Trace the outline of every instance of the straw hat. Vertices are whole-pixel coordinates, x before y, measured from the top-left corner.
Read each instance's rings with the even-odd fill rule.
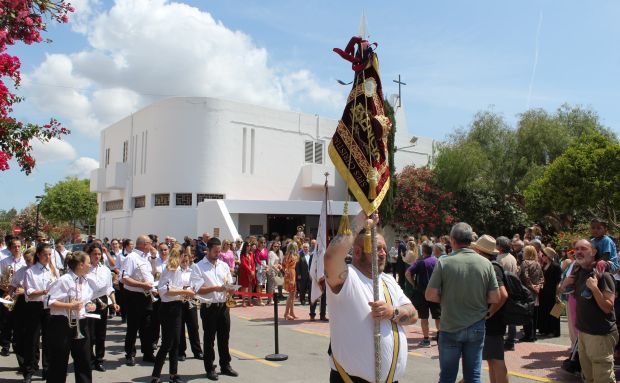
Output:
[[[488,235],[483,235],[475,242],[471,243],[470,247],[473,249],[489,255],[496,255],[500,253],[496,248],[496,242],[494,238]]]
[[[542,249],[543,253],[553,261],[557,261],[558,257],[558,255],[556,251],[552,248],[550,247],[546,247]]]

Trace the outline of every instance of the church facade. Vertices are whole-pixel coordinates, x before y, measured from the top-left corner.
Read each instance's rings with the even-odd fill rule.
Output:
[[[222,238],[233,239],[239,236],[277,232],[291,236],[299,225],[304,225],[306,232],[315,236],[324,192],[324,185],[327,179],[332,215],[340,215],[347,195],[346,187],[327,155],[327,147],[337,125],[338,120],[296,112],[276,110],[259,106],[211,98],[180,97],[158,101],[108,127],[101,132],[100,149],[100,167],[91,173],[91,190],[98,193],[97,238],[134,237],[142,233],[169,235],[181,239],[186,235],[195,237],[206,231]],[[434,157],[435,141],[429,138],[408,136],[405,115],[402,108],[395,108],[397,129],[395,162],[397,170],[408,164],[425,165]],[[359,210],[357,203],[350,203],[349,214],[356,214]]]

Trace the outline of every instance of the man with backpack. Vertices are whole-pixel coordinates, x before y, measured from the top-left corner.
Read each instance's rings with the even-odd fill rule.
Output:
[[[494,238],[488,235],[483,235],[476,242],[472,243],[471,248],[487,259],[492,262],[499,288],[500,296],[499,302],[490,304],[488,312],[486,316],[486,325],[485,336],[482,359],[487,361],[489,368],[489,373],[490,381],[496,383],[508,383],[508,373],[504,358],[504,346],[503,337],[505,330],[504,317],[502,308],[508,298],[508,294],[504,285],[504,271],[502,267],[496,260],[497,255],[499,252],[496,248],[496,242]]]
[[[440,324],[441,306],[437,303],[426,301],[424,294],[430,278],[437,263],[437,259],[433,254],[433,248],[432,243],[426,241],[421,245],[423,258],[413,263],[405,273],[405,277],[414,288],[412,301],[419,315],[424,339],[417,345],[420,347],[431,347],[429,332],[429,312],[435,322],[438,331]]]

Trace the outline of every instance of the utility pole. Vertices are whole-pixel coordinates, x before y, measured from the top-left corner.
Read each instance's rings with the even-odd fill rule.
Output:
[[[36,207],[36,212],[35,231],[35,240],[38,238],[39,234],[39,215],[40,201],[45,197],[41,195],[36,195],[35,198],[37,202]]]

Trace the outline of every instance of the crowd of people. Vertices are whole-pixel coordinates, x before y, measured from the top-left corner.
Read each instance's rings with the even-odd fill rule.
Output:
[[[284,320],[296,320],[295,301],[310,305],[309,320],[315,320],[318,305],[320,320],[331,323],[331,382],[347,381],[344,375],[367,381],[375,380],[361,345],[353,354],[349,337],[359,342],[356,334],[371,329],[373,320],[381,320],[382,341],[390,342],[394,363],[385,363],[384,379],[398,380],[405,370],[407,347],[403,326],[420,321],[423,337],[417,347],[439,346],[440,382],[454,382],[462,362],[464,382],[480,382],[481,360],[487,360],[491,383],[509,381],[504,354],[515,349],[515,342],[535,342],[540,337],[560,337],[560,313],[566,311],[570,339],[578,354],[578,363],[587,382],[613,382],[614,353],[619,339],[615,316],[618,260],[615,242],[606,234],[606,223],[594,219],[590,225],[592,238],[575,241],[570,248],[559,248],[547,240],[538,225],[510,238],[476,234],[468,224],[458,223],[447,236],[396,239],[390,250],[381,235],[376,236],[382,284],[380,300],[373,303],[369,255],[364,250],[364,218],[361,214],[353,224],[355,235],[334,237],[326,252],[321,299],[310,301],[311,269],[317,258],[317,242],[299,233],[291,238],[254,236],[221,241],[205,233],[198,239],[185,238],[182,243],[168,236],[161,242],[156,235],[141,235],[136,239],[89,239],[83,251],[68,252],[61,240],[51,244],[43,236],[26,245],[19,238],[6,236],[0,250],[0,288],[4,294],[0,310],[0,355],[9,357],[11,345],[25,382],[31,381],[41,362],[43,379],[52,382],[65,381],[69,354],[73,357],[76,382],[92,382],[92,370],[104,372],[107,320],[117,314],[126,325],[125,364],[136,365],[136,341],[139,336],[142,362],[154,364],[151,382],[160,382],[163,365],[168,357],[171,382],[181,382],[177,365],[187,357],[187,342],[194,358],[203,360],[207,379],[217,380],[219,374],[239,376],[232,368],[228,344],[230,328],[229,308],[270,305],[275,300],[286,299]],[[504,312],[517,301],[517,286],[526,291],[532,302],[522,322],[510,322]],[[220,372],[216,372],[214,346],[217,338]],[[433,319],[437,332],[432,338],[429,318]],[[204,333],[202,345],[199,336],[199,315]],[[367,312],[371,314],[357,326],[354,318],[364,318]],[[522,336],[517,340],[517,326],[522,324]],[[237,288],[243,295],[233,298]]]

